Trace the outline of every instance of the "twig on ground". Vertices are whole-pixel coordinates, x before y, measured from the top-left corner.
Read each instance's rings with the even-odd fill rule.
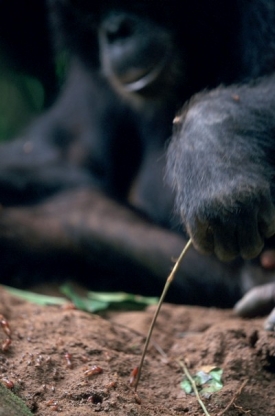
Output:
[[[244,410],[243,407],[239,406],[234,403],[233,404],[236,409],[238,409],[238,411],[244,414],[251,414],[251,410]]]
[[[197,401],[198,401],[206,416],[210,416],[205,406],[200,397],[196,384],[194,380],[190,374],[184,362],[179,360],[178,361],[179,365],[181,366],[186,376],[191,384],[197,399]]]
[[[236,399],[241,393],[248,381],[249,380],[244,380],[244,381],[239,388],[234,394],[232,398],[224,410],[217,415],[217,416],[221,416],[225,414],[228,409],[234,404],[234,402]]]
[[[144,347],[139,366],[138,367],[138,372],[135,384],[135,393],[137,390],[138,384],[140,379],[142,367],[149,343],[151,338],[152,332],[160,310],[162,304],[169,288],[171,283],[172,282],[180,264],[184,256],[190,247],[192,243],[191,239],[189,239],[189,240],[182,251],[171,272],[167,279],[161,296],[155,313],[150,326]]]

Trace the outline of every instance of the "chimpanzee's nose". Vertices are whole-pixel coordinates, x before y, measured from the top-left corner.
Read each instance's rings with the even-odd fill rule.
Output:
[[[134,21],[129,16],[123,15],[118,15],[116,16],[110,16],[103,22],[102,27],[103,33],[106,39],[110,44],[121,39],[127,40],[126,39],[131,37],[134,33]]]

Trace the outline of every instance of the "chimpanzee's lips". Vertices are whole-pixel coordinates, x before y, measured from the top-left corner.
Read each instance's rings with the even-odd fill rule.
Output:
[[[132,80],[130,76],[126,77],[122,77],[118,80],[125,91],[130,92],[137,92],[142,90],[150,86],[160,79],[169,61],[168,56],[166,56],[161,60],[149,70],[142,73],[141,70],[138,77],[132,76]]]

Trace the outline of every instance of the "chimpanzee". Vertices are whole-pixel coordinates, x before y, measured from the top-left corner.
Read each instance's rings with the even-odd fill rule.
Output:
[[[171,265],[171,259],[178,255],[187,237],[180,222],[185,224],[196,248],[215,255],[205,257],[192,250],[188,253],[169,295],[169,300],[192,304],[230,306],[247,290],[256,283],[272,281],[274,273],[262,270],[260,256],[251,262],[240,257],[247,259],[258,255],[262,249],[264,240],[275,233],[275,211],[272,201],[273,153],[273,76],[275,57],[275,1],[265,0],[184,0],[136,1],[112,0],[95,1],[83,0],[46,0],[53,39],[57,52],[66,51],[68,58],[68,74],[56,103],[16,140],[0,148],[0,190],[2,209],[0,217],[1,280],[24,284],[34,279],[68,277],[84,279],[91,287],[130,290],[147,294],[159,294]],[[254,311],[258,312],[260,295],[258,291],[252,298]],[[273,302],[271,291],[264,298],[264,306],[270,307]],[[249,313],[246,304],[240,307],[240,313]],[[178,210],[173,210],[175,191]],[[166,151],[168,146],[168,161],[166,169]],[[231,262],[220,262],[215,256]]]

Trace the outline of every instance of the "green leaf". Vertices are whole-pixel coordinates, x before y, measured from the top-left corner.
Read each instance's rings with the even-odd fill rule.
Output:
[[[76,307],[78,309],[90,312],[96,312],[98,311],[107,309],[109,305],[109,303],[105,301],[99,300],[94,300],[84,297],[81,296],[76,293],[72,286],[68,284],[65,284],[60,287],[60,291],[72,301]]]
[[[185,378],[181,381],[180,385],[182,389],[187,393],[185,394],[189,394],[192,393],[193,389],[191,384],[187,378]]]
[[[213,368],[208,372],[201,370],[197,372],[193,378],[200,394],[200,395],[204,396],[208,396],[218,391],[223,387],[222,381],[222,377],[223,369],[216,367],[218,368]],[[180,385],[183,390],[184,390],[187,395],[193,392],[192,386],[189,380],[185,376]]]
[[[1,287],[11,294],[25,300],[42,306],[51,305],[63,305],[68,303],[68,300],[62,297],[49,296],[35,293],[6,286],[2,285],[0,287]]]
[[[223,371],[222,369],[218,368],[211,370],[210,373],[211,376],[215,381],[220,382],[221,382]]]
[[[70,284],[64,284],[59,289],[61,293],[68,298],[61,297],[49,296],[27,291],[5,286],[1,286],[10,293],[27,301],[44,306],[49,305],[63,305],[68,303],[68,299],[72,301],[77,309],[78,309],[93,313],[104,310],[110,309],[115,310],[119,309],[130,310],[139,310],[149,305],[157,304],[158,299],[153,297],[145,297],[138,295],[129,294],[121,292],[117,293],[95,292],[87,292],[87,297],[80,296]]]
[[[69,284],[65,284],[60,287],[60,291],[72,301],[78,309],[90,312],[96,312],[108,309],[117,310],[117,309],[130,310],[144,309],[147,305],[154,305],[158,303],[158,298],[148,298],[143,296],[137,295],[133,295],[128,293],[120,292],[113,293],[109,292],[87,292],[87,297],[79,296]]]
[[[105,292],[97,292],[91,291],[87,292],[87,297],[79,296],[69,284],[65,284],[60,287],[61,292],[71,300],[75,305],[79,309],[91,312],[95,312],[108,309],[115,310],[120,309],[129,310],[133,310],[142,309],[147,306],[155,304],[158,302],[158,298],[150,297],[145,297],[138,295],[129,294],[122,292],[113,293]]]
[[[118,304],[118,305],[131,304],[135,307],[140,305],[142,308],[146,306],[154,305],[158,303],[158,297],[145,297],[140,295],[130,294],[123,292],[117,292],[113,293],[109,292],[96,292],[90,291],[87,295],[88,298],[94,300],[106,302],[113,305]]]

